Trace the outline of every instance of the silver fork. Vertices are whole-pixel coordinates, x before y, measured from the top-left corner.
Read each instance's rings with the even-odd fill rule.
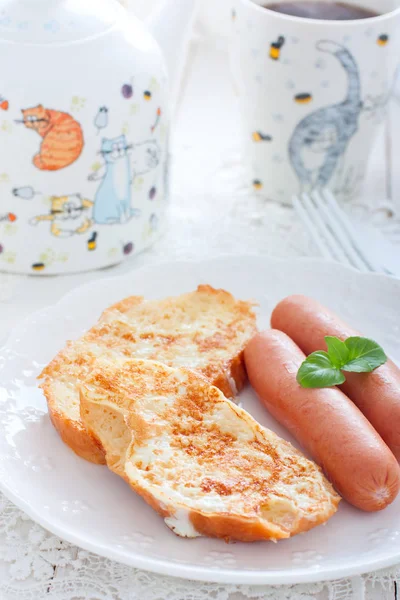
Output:
[[[293,197],[293,206],[324,258],[331,259],[350,265],[364,272],[377,272],[393,274],[376,260],[371,252],[367,251],[366,244],[360,244],[360,238],[348,216],[339,205],[332,193],[328,190],[314,191],[310,194],[304,193]]]

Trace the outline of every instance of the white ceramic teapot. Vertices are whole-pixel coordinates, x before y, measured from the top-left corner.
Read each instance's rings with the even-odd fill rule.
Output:
[[[168,194],[168,162],[169,98],[165,62],[159,47],[146,26],[130,14],[115,0],[0,0],[0,270],[23,273],[62,273],[82,271],[112,265],[150,245],[161,227]],[[150,17],[150,27],[164,48],[167,62],[175,65],[196,0],[165,0],[162,7]]]

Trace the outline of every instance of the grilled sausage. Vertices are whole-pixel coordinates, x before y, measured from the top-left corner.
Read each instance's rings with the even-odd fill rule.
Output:
[[[245,348],[245,362],[250,382],[258,395],[271,414],[295,437],[321,467],[341,495],[351,504],[365,511],[378,511],[390,504],[398,494],[400,483],[400,468],[394,456],[372,426],[355,405],[338,388],[304,389],[296,382],[296,374],[305,356],[292,340],[280,331],[270,330],[256,335]]]
[[[341,387],[342,391],[354,402],[374,427],[392,451],[398,460],[400,460],[400,369],[389,359],[386,363],[371,373],[356,374],[352,373],[346,373],[346,381]],[[271,319],[271,326],[286,333],[307,355],[317,350],[326,350],[325,336],[336,336],[342,340],[361,334],[351,328],[334,314],[314,300],[301,296],[290,296],[279,303],[273,312]]]

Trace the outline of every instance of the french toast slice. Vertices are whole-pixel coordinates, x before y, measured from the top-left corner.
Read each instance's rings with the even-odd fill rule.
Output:
[[[247,412],[230,401],[204,378],[185,368],[171,368],[154,361],[129,359],[113,361],[102,358],[96,362],[80,388],[80,414],[85,425],[101,443],[105,450],[107,466],[121,477],[161,515],[169,528],[182,537],[207,536],[239,541],[276,540],[290,537],[327,521],[336,511],[340,499],[319,468],[288,443],[269,430],[260,426]]]
[[[86,430],[80,419],[78,386],[90,370],[96,357],[105,356],[110,358],[127,357],[154,359],[171,366],[186,366],[200,373],[230,397],[242,388],[246,378],[243,357],[244,347],[256,331],[256,318],[251,303],[237,300],[229,293],[223,290],[217,290],[207,285],[200,285],[196,291],[167,299],[147,301],[137,296],[129,297],[105,310],[97,324],[78,340],[69,343],[40,374],[42,388],[47,400],[50,417],[64,442],[83,458],[95,463],[105,464],[104,451],[98,440]]]

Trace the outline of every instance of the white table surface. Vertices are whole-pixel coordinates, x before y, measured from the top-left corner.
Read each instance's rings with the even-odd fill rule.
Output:
[[[108,270],[64,277],[24,277],[0,274],[0,340],[4,341],[11,327],[32,311],[55,302],[73,287],[96,278],[125,273],[134,268],[162,260],[210,257],[223,253],[254,253],[284,256],[318,255],[292,210],[267,202],[261,197],[257,197],[247,188],[248,175],[241,156],[238,104],[230,83],[225,40],[203,39],[201,23],[192,44],[186,78],[179,101],[173,144],[172,198],[167,232],[154,248],[140,256]],[[0,494],[0,600],[19,598],[56,598],[62,600],[89,598],[157,600],[178,600],[204,598],[194,587],[183,588],[174,596],[159,591],[163,586],[143,587],[135,591],[133,569],[106,566],[107,581],[102,579],[101,569],[88,571],[77,586],[78,575],[67,575],[65,569],[54,569],[54,579],[60,578],[61,586],[45,589],[37,583],[34,566],[18,580],[12,568],[18,560],[10,550],[13,534],[18,540],[19,554],[24,543],[21,515],[15,512],[15,529],[5,517],[13,509],[5,503],[2,510]],[[396,166],[400,161],[396,140],[390,135],[400,118],[400,101],[394,100],[391,107],[390,122],[374,149],[367,181],[367,203],[374,211],[387,197],[395,206],[399,199],[400,181]],[[311,591],[264,592],[253,597],[311,600],[347,600],[364,598],[364,582],[343,582],[343,588],[318,587]],[[381,600],[394,598],[393,573],[388,577],[385,591],[379,584],[372,590],[371,583],[367,584],[368,597]],[[216,594],[208,597],[225,600],[244,598],[240,593],[229,594],[209,589]],[[120,584],[110,588],[110,572]],[[34,543],[26,538],[30,551],[34,552]],[[169,594],[174,584],[168,584]]]

